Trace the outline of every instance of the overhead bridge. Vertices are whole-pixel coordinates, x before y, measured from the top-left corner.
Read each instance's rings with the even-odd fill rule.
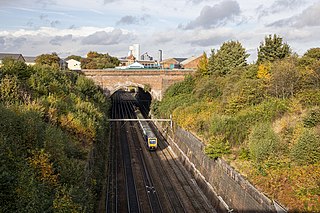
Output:
[[[125,122],[130,121],[150,121],[165,122],[170,122],[170,126],[172,129],[172,119],[109,119],[107,120],[112,122],[119,121],[127,121]]]
[[[80,71],[86,76],[94,81],[98,85],[102,87],[107,95],[112,95],[116,91],[120,89],[124,89],[131,86],[143,88],[150,87],[150,93],[153,99],[157,100],[161,100],[164,93],[167,88],[171,85],[175,83],[184,80],[185,75],[191,74],[196,71],[192,69],[179,69],[175,70],[163,69],[132,69],[128,70],[110,69],[84,69]]]

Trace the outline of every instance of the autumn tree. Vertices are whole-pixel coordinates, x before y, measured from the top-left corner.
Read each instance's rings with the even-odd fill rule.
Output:
[[[302,76],[298,69],[297,62],[296,58],[291,57],[285,60],[278,61],[273,64],[271,69],[270,88],[270,92],[275,96],[281,98],[287,98],[292,96],[300,89],[301,85],[301,81]]]
[[[81,67],[84,69],[95,69],[114,68],[116,65],[117,67],[120,63],[120,61],[115,57],[110,56],[107,52],[107,54],[97,53],[99,52],[89,51],[86,58],[81,59]]]
[[[209,74],[208,71],[208,60],[207,55],[204,51],[203,54],[198,64],[197,69],[196,75],[199,76],[205,76]]]
[[[80,62],[82,58],[83,57],[75,55],[71,55],[67,57],[66,60],[74,59],[75,60]]]
[[[246,61],[249,56],[250,55],[246,53],[245,47],[244,49],[239,41],[230,41],[222,44],[222,45],[216,54],[212,55],[209,60],[209,72],[212,73],[217,73],[221,75],[224,75],[229,73],[235,68],[239,67],[243,67],[247,65],[247,61]]]
[[[51,54],[42,54],[38,56],[37,56],[35,60],[36,64],[43,65],[47,65],[55,67],[59,67],[60,61],[60,59],[58,55],[56,54],[58,53],[53,53]]]
[[[271,35],[265,37],[265,41],[261,43],[258,49],[258,58],[257,63],[260,64],[267,61],[272,62],[273,62],[279,59],[282,59],[291,55],[291,50],[290,46],[286,43],[283,43],[283,38],[280,37],[275,34],[273,36]]]

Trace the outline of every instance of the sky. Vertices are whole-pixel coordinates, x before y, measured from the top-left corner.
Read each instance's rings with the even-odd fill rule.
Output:
[[[146,52],[157,59],[159,49],[163,50],[163,58],[196,56],[205,52],[209,55],[212,49],[217,50],[225,41],[239,41],[250,55],[248,61],[255,61],[257,57],[257,49],[266,36],[270,34],[278,34],[298,55],[303,55],[308,49],[320,46],[320,0],[166,0],[54,0],[0,0],[0,53],[20,53],[26,56],[35,56],[55,52],[61,57],[66,57],[70,55],[79,55],[85,57],[89,51],[96,51],[100,53],[108,53],[113,56],[119,57],[128,56],[129,46],[136,43],[140,44],[141,54]]]

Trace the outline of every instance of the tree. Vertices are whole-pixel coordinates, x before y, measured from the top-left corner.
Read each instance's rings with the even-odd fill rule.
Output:
[[[116,65],[117,67],[120,63],[120,61],[115,57],[110,56],[107,52],[107,54],[103,54],[92,51],[91,51],[87,53],[87,58],[85,58],[81,59],[81,67],[84,69],[95,69],[114,68]]]
[[[258,58],[257,63],[260,64],[267,61],[272,62],[279,59],[282,59],[291,55],[291,51],[292,52],[290,47],[287,43],[283,43],[283,39],[275,34],[273,36],[271,35],[265,37],[265,41],[261,43],[258,49]]]
[[[209,62],[209,71],[213,73],[219,73],[220,75],[224,75],[229,73],[235,68],[239,67],[243,67],[247,65],[246,59],[250,56],[247,54],[245,48],[244,49],[239,41],[230,41],[222,44],[222,45],[215,55],[210,57]]]
[[[37,56],[35,60],[36,64],[43,65],[47,65],[55,67],[59,67],[60,58],[59,57],[56,52],[51,54],[44,54]]]
[[[294,95],[301,87],[301,80],[302,76],[300,72],[299,71],[297,64],[297,59],[292,57],[291,57],[284,60],[278,61],[273,64],[271,69],[270,90],[271,94],[275,95],[276,97],[283,98],[287,98]]]
[[[4,75],[14,75],[23,80],[27,79],[32,74],[32,70],[27,66],[25,62],[16,60],[11,58],[4,58],[2,64],[3,62],[3,65],[0,69],[1,74]]]
[[[208,60],[207,56],[205,52],[203,52],[203,54],[201,58],[197,67],[197,70],[196,74],[199,76],[205,76],[209,74],[208,71]]]
[[[82,58],[83,57],[75,55],[71,55],[67,57],[66,60],[74,59],[75,60],[80,62]]]

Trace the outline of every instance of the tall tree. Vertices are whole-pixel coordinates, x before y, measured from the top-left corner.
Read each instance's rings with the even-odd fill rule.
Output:
[[[204,51],[200,60],[199,61],[199,65],[198,63],[196,75],[199,76],[205,76],[209,74],[208,71],[208,60],[207,55]]]
[[[45,65],[47,65],[55,67],[59,67],[60,63],[59,64],[60,60],[60,59],[58,55],[56,54],[58,53],[54,53],[50,54],[42,54],[38,56],[37,56],[35,60],[36,64]]]
[[[230,73],[234,68],[238,67],[242,67],[247,65],[247,61],[246,60],[249,56],[250,55],[246,53],[245,47],[244,49],[239,41],[229,41],[222,44],[222,45],[215,55],[211,56],[209,60],[209,71],[213,73],[219,73],[220,75],[224,75]]]
[[[120,63],[120,61],[115,57],[110,56],[107,52],[107,54],[98,53],[93,51],[89,51],[87,55],[87,58],[82,58],[81,61],[81,67],[84,69],[95,69],[114,68],[116,65],[117,67]]]
[[[283,43],[283,38],[280,37],[275,34],[273,36],[271,35],[265,37],[265,41],[261,43],[258,49],[258,58],[257,63],[260,64],[266,61],[272,62],[278,60],[278,59],[282,59],[291,55],[291,51],[292,52],[290,47],[287,43]]]

